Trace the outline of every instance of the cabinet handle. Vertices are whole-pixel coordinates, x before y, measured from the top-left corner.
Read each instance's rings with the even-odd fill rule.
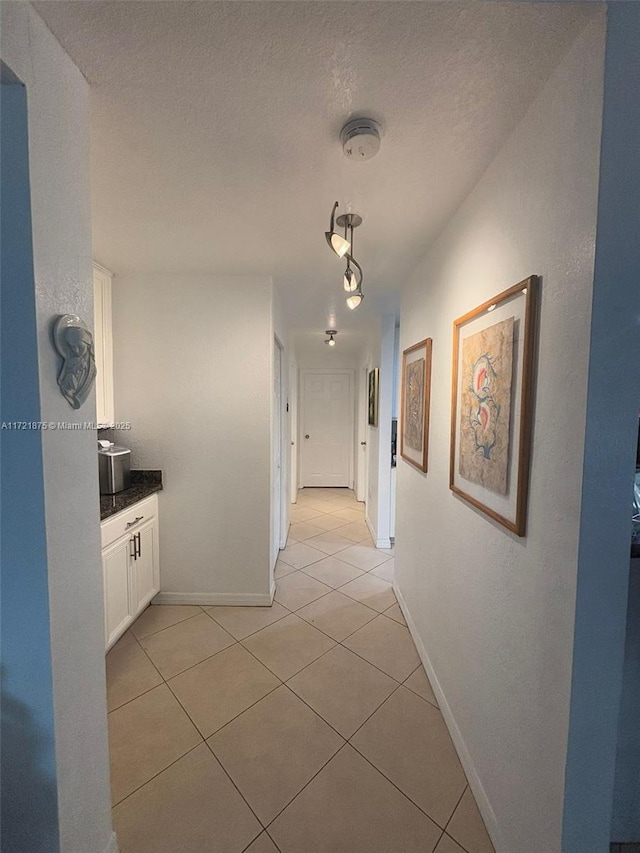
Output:
[[[133,544],[133,550],[132,552],[130,547],[130,557],[132,557],[135,561],[137,558],[136,542],[136,538],[134,535],[130,541],[130,545]]]
[[[144,516],[139,516],[141,517],[137,517],[132,521],[126,524],[125,530],[127,530],[138,523],[144,519]]]
[[[134,538],[137,538],[137,554],[136,559],[141,556],[141,535],[139,531]]]

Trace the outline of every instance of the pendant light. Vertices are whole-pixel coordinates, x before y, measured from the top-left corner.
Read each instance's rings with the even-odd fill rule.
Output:
[[[345,233],[344,237],[335,232],[335,214],[339,204],[336,200],[333,208],[330,220],[330,230],[324,233],[328,244],[337,256],[341,258],[349,251],[351,247],[347,237],[347,226],[344,222]]]
[[[363,300],[364,299],[364,295],[360,287],[356,291],[347,298],[346,303],[350,310],[354,310],[359,307]]]

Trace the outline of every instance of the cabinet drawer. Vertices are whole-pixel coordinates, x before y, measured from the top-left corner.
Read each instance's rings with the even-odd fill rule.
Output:
[[[135,532],[139,526],[157,516],[158,510],[157,495],[154,494],[101,523],[101,547],[104,549],[121,537],[130,532]]]

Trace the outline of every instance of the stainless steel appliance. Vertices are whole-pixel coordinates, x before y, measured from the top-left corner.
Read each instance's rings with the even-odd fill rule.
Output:
[[[130,450],[121,446],[111,444],[107,447],[102,446],[98,448],[100,494],[115,494],[130,487]]]

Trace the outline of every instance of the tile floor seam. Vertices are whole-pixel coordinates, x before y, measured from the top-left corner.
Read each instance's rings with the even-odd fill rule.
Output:
[[[249,705],[213,732],[208,735],[203,735],[197,723],[192,718],[188,711],[174,691],[169,682],[165,682],[169,688],[181,707],[187,715],[189,719],[205,742],[215,734],[220,731],[240,716],[267,696],[284,684],[277,675],[269,670],[269,671],[280,683],[276,685],[258,699]],[[262,666],[268,669],[264,664],[256,658]],[[225,651],[233,647],[230,646],[221,651]],[[237,645],[241,645],[238,641]],[[250,653],[249,650],[244,650]]]
[[[325,632],[322,628],[310,622],[306,623],[310,625],[315,628],[326,636],[331,639],[336,643],[343,645],[344,641],[348,639],[368,624],[369,622],[365,623],[365,625],[361,625],[354,629],[351,633],[346,636],[341,640],[337,640],[333,637]],[[360,602],[355,599],[350,599],[354,602],[361,605],[374,614],[374,617],[368,621],[372,622],[375,617],[381,615],[385,615],[374,610],[367,605]],[[314,604],[321,599],[316,599],[308,604]],[[304,616],[298,616],[305,621],[307,621]],[[329,593],[321,597],[326,597],[331,594]],[[366,661],[373,666],[376,664],[371,664],[371,661]],[[309,605],[304,605],[301,609],[305,609],[303,608]],[[338,590],[333,590],[333,592],[340,591]],[[297,611],[294,615],[298,615]],[[356,651],[352,653],[357,654]],[[367,659],[361,658],[365,661]],[[388,675],[387,672],[383,674]],[[377,666],[374,668],[379,669]],[[359,654],[358,657],[362,657]],[[348,649],[350,651],[354,650]],[[343,648],[347,648],[346,646]],[[394,678],[394,680],[398,680]]]
[[[406,683],[418,670],[423,669],[421,662],[412,673],[410,673],[405,680],[401,684],[409,690],[416,696],[426,702],[432,707],[441,712],[441,710],[438,705],[436,705],[432,702],[414,690]]]
[[[253,838],[251,843],[253,843],[266,829],[262,820],[258,816],[250,804],[244,796],[220,759],[215,753],[206,738],[204,742],[215,760],[219,765],[224,773],[256,819],[262,828],[260,832]]]
[[[267,627],[274,625],[281,621],[289,615],[291,615],[292,611],[289,611],[287,607],[280,602],[276,602],[288,611],[287,613],[279,617],[275,621],[271,622],[266,625],[259,628],[243,637],[242,640],[234,638],[234,643],[240,643],[244,640],[263,630]],[[207,611],[205,611],[209,617],[213,620],[215,624],[222,628],[233,637],[230,633],[221,623],[216,620],[214,616]],[[220,606],[218,605],[211,605],[214,606]],[[275,602],[275,596],[274,599]]]
[[[302,702],[317,716],[337,734],[344,743],[340,745],[340,749],[349,740],[335,728],[334,725],[324,718],[321,713],[310,705],[305,698],[296,693],[289,685],[286,681],[283,686],[287,688],[294,697]],[[336,750],[336,754],[340,750]],[[296,673],[297,676],[299,673]],[[292,676],[293,679],[295,676]]]
[[[244,646],[241,641],[239,641],[243,648],[253,656],[257,661],[277,678],[283,686],[287,682],[283,680],[283,679],[270,669],[269,666],[262,661],[249,649]],[[321,654],[319,657],[311,661],[307,664],[300,670],[290,676],[288,680],[296,675],[308,666],[314,663],[334,648],[337,643],[337,641],[332,638],[328,637],[329,636],[325,634],[323,635],[327,637],[333,641],[334,645]],[[292,612],[287,615],[297,615]],[[310,623],[307,623],[304,619],[305,624],[310,625]],[[314,626],[310,626],[311,628],[316,627]],[[265,627],[270,627],[269,625]],[[302,617],[296,617],[301,618]]]
[[[231,648],[239,642],[229,635],[233,641],[230,645],[226,646],[210,655],[187,667],[179,672],[175,673],[166,680],[159,670],[158,671],[166,684],[168,684],[170,680],[184,674],[195,667]],[[149,660],[153,663],[145,649],[143,649],[149,658]],[[214,623],[219,627],[223,628],[216,623]]]
[[[196,607],[199,609],[200,613],[195,613],[175,623],[166,626],[143,637],[139,638],[132,632],[132,634],[139,643],[143,640],[167,630],[192,619],[205,612],[203,607],[199,605],[186,605]],[[129,630],[134,626],[136,621],[151,607],[156,606],[166,606],[164,605],[155,605],[152,603],[138,615],[130,627]]]
[[[457,802],[450,816],[445,825],[444,830],[446,833],[447,828],[451,822],[455,813],[463,798],[466,791],[469,788],[468,781],[464,789]],[[456,753],[457,755],[457,750]]]
[[[343,642],[338,643],[343,646],[343,647],[357,656],[362,660],[369,664],[382,673],[388,677],[395,681],[398,686],[403,686],[403,682],[399,681],[396,677],[387,672],[383,670],[378,666],[374,663],[373,663],[355,650],[343,645]],[[371,622],[369,622],[357,629],[354,634],[371,624]],[[348,636],[345,640],[350,638]],[[376,615],[382,615],[381,613]],[[352,634],[350,637],[354,635]]]
[[[112,803],[112,810],[119,806],[137,792],[139,791],[187,755],[200,747],[205,742],[202,737],[201,742],[190,748],[188,750],[152,776],[143,783],[120,800],[115,803]]]
[[[430,815],[407,794],[364,754],[350,740],[349,745],[381,775],[413,805],[417,808],[433,823],[444,833],[444,828]]]
[[[344,748],[348,746],[348,741],[345,741],[340,747],[318,770],[296,794],[274,817],[265,828],[267,830],[278,818],[285,810],[291,806],[293,802],[297,799],[308,786],[324,769],[329,763],[337,757]]]
[[[403,685],[398,683],[387,697],[385,697],[378,707],[367,716],[367,717],[350,736],[347,740],[350,744],[353,737],[362,729],[375,713],[377,713],[386,703],[398,690]]]

